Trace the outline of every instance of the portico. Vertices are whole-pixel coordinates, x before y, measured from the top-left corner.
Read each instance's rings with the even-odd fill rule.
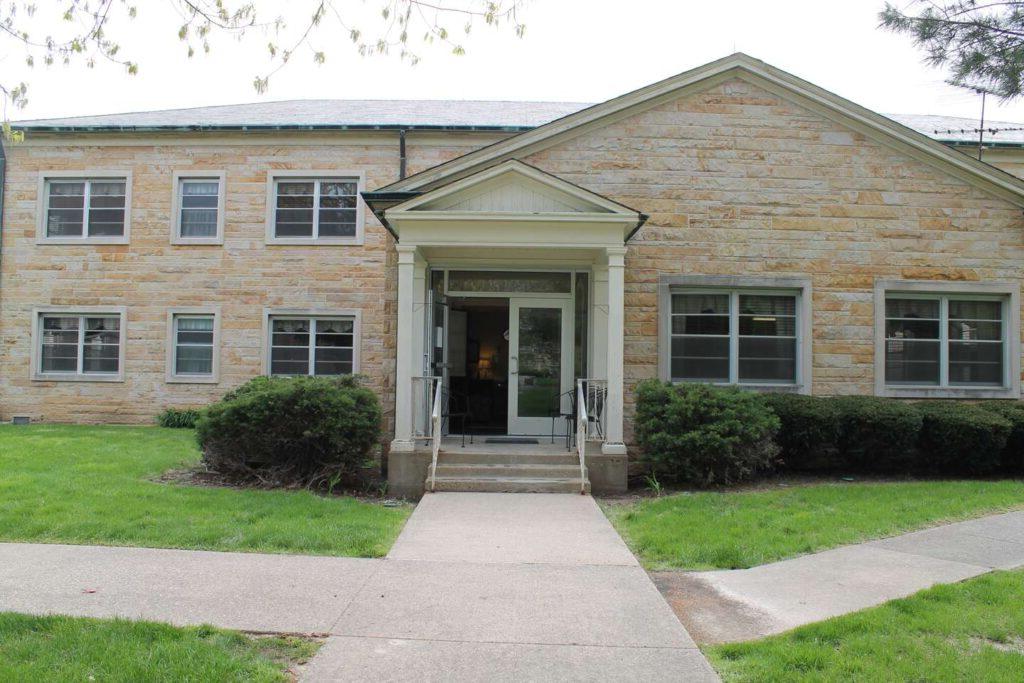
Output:
[[[600,424],[590,451],[623,457],[623,339],[625,242],[645,218],[638,212],[513,159],[413,197],[385,201],[368,195],[367,200],[398,240],[398,290],[395,427],[391,454],[413,453],[430,435],[431,386],[440,382],[446,401],[476,378],[472,404],[479,409],[481,388],[491,375],[493,403],[508,411],[506,436],[557,436],[562,439],[573,429],[571,419],[578,379],[602,385]],[[505,319],[508,326],[486,338],[470,333],[468,350],[466,324],[484,307],[499,327]],[[444,434],[455,434],[461,427],[457,421],[445,420]],[[501,420],[491,418],[491,428],[501,432]]]

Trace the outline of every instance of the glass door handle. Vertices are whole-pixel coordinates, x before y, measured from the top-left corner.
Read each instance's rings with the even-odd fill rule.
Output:
[[[510,364],[509,375],[519,375],[519,369],[518,358],[513,356],[509,358]],[[512,364],[512,363],[514,360],[514,370]]]

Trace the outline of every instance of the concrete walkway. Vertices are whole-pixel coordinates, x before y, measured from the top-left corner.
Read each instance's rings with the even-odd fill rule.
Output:
[[[0,610],[152,619],[179,624],[209,623],[242,630],[317,633],[330,636],[304,674],[310,680],[376,680],[399,681],[462,680],[718,680],[712,669],[591,497],[577,495],[448,493],[427,495],[416,509],[390,555],[382,560],[31,544],[0,544]]]
[[[1024,566],[1024,511],[986,517],[836,549],[743,570],[655,574],[656,581],[699,643],[711,643],[754,639],[907,596],[936,584],[956,582],[991,571]]]

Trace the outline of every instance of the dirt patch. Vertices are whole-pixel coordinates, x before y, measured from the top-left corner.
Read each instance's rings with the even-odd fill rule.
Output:
[[[1017,654],[1024,655],[1024,639],[1020,638],[1012,637],[1006,641],[999,641],[991,639],[979,637],[973,637],[968,640],[972,651],[976,652],[986,648],[991,648],[1003,652],[1007,652]]]
[[[770,615],[750,606],[721,594],[697,573],[672,571],[648,572],[651,578],[680,621],[698,644],[716,644],[757,639],[784,630]]]

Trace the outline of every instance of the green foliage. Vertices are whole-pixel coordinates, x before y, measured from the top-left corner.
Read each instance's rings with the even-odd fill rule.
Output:
[[[779,429],[779,421],[769,408],[761,395],[731,387],[724,388],[701,384],[673,384],[647,380],[637,388],[636,438],[655,477],[686,481],[706,485],[727,484],[747,480],[770,469],[779,451],[772,438]]]
[[[318,643],[294,637],[249,637],[237,632],[206,626],[176,627],[160,623],[119,619],[97,619],[62,616],[32,616],[0,611],[0,680],[11,681],[279,681],[293,680],[286,672],[286,666],[307,662],[318,649]]]
[[[1001,457],[1001,470],[1005,473],[1015,475],[1024,475],[1024,401],[984,401],[976,404],[980,407],[1000,415],[1011,423],[1011,430]]]
[[[167,428],[185,428],[190,429],[194,428],[201,414],[200,409],[186,409],[168,408],[159,414],[156,419],[159,426]]]
[[[360,385],[357,378],[292,377],[288,378],[257,378],[208,408],[196,425],[196,435],[203,452],[203,460],[209,469],[230,476],[277,486],[285,485],[324,486],[355,475],[359,467],[365,463],[381,435],[381,412],[376,394]]]
[[[1017,0],[994,3],[980,3],[975,0],[948,0],[944,2],[916,3],[921,9],[916,13],[908,13],[902,3],[895,5],[887,2],[879,17],[882,26],[894,32],[911,35],[915,45],[925,52],[927,63],[937,67],[948,67],[952,73],[948,82],[954,85],[994,93],[1004,100],[1014,99],[1022,95],[1022,75],[1024,71],[1024,2]]]
[[[866,396],[844,396],[828,399],[835,402],[840,413],[840,449],[843,459],[843,466],[854,471],[890,473],[905,473],[916,467],[916,450],[918,438],[922,425],[921,415],[912,404],[891,399]]]
[[[917,403],[923,422],[920,437],[920,464],[927,469],[946,474],[989,475],[997,471],[1012,428],[1010,421],[991,410],[986,410],[970,403],[947,401]]]
[[[782,423],[776,438],[781,450],[781,468],[792,471],[817,471],[838,469],[841,464],[838,457],[841,432],[841,421],[840,406],[835,400],[796,394],[774,393],[765,395],[766,402]]]

